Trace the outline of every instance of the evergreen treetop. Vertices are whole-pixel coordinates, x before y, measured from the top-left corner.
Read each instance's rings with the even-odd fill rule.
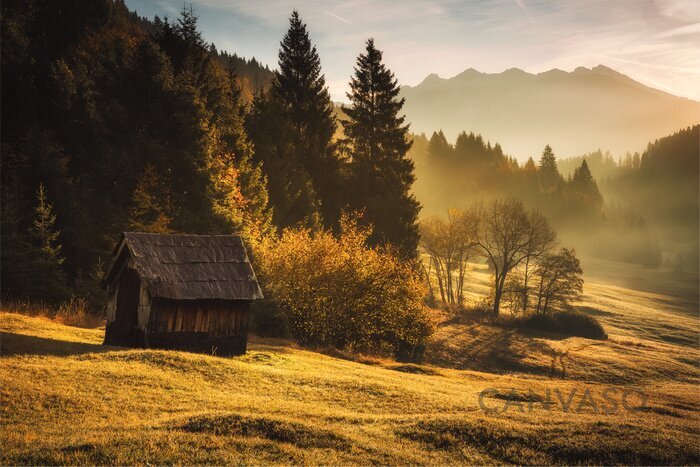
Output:
[[[404,258],[415,258],[418,240],[418,230],[416,222],[420,206],[410,191],[415,178],[413,162],[405,156],[412,143],[407,139],[408,126],[404,125],[405,117],[399,114],[405,101],[398,97],[400,88],[394,74],[382,63],[382,53],[375,47],[373,39],[368,39],[365,52],[358,57],[354,74],[351,78],[349,97],[351,105],[343,108],[349,118],[344,125],[352,155],[351,170],[353,193],[350,199],[352,208],[364,212],[363,221],[373,226],[373,232],[369,239],[372,244],[390,245]]]
[[[556,157],[550,145],[546,145],[539,162],[539,175],[542,188],[545,192],[556,190],[562,180],[561,174],[559,173],[557,165]]]
[[[59,232],[55,230],[56,216],[53,212],[53,205],[47,201],[46,192],[43,182],[41,183],[37,191],[37,205],[35,211],[35,218],[33,224],[33,233],[38,242],[40,249],[45,256],[58,264],[62,264],[65,260],[61,255],[61,246],[58,242]]]

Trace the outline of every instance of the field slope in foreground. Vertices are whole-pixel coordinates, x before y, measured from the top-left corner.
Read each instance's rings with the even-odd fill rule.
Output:
[[[627,344],[613,340],[599,344],[595,353],[590,350],[582,361],[591,364],[600,350],[595,379],[588,372],[548,373],[526,365],[509,372],[504,366],[498,374],[472,370],[456,365],[403,365],[389,361],[353,362],[295,348],[287,343],[254,341],[247,355],[229,359],[171,351],[133,350],[100,345],[104,331],[70,327],[44,319],[0,313],[1,345],[1,464],[38,464],[305,463],[320,464],[570,463],[699,464],[698,443],[697,353],[691,348],[680,356],[666,347],[642,341]],[[615,388],[617,400],[626,389],[641,389],[648,395],[647,408],[632,412],[599,413],[580,402],[587,389],[599,405],[605,388]],[[445,326],[436,339],[444,345],[449,333],[458,333],[465,346],[484,345],[484,337],[495,331],[486,328]],[[568,413],[557,401],[547,410],[541,402],[548,389],[561,392],[565,399],[576,389]],[[546,354],[530,335],[519,340],[529,343],[527,359],[546,361]],[[487,414],[479,407],[479,392],[493,388],[484,401],[489,408],[512,404],[506,412]],[[615,377],[639,365],[647,370],[637,372],[633,382]],[[440,351],[431,349],[432,361],[438,364]],[[484,332],[472,341],[463,334]]]

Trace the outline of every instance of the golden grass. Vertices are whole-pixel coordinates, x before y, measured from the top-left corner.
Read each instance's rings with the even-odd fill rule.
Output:
[[[354,359],[350,356],[310,352],[280,340],[253,339],[246,356],[225,358],[171,351],[126,349],[101,345],[104,329],[83,329],[58,323],[46,318],[0,312],[0,399],[1,403],[0,464],[419,464],[496,463],[700,464],[700,435],[699,350],[686,339],[698,333],[698,322],[685,307],[689,294],[670,295],[622,284],[608,278],[589,283],[581,305],[583,312],[597,313],[611,337],[606,341],[548,336],[479,324],[445,324],[427,348],[425,365],[409,365],[376,358]],[[603,391],[615,389],[617,402],[624,391],[642,391],[649,397],[644,410],[603,412]],[[568,396],[575,390],[568,412],[554,395],[552,407],[545,406],[547,391]],[[487,406],[508,411],[488,414],[479,406],[479,393],[493,388],[484,400]],[[599,409],[582,403],[587,390]],[[478,270],[473,280],[478,286],[485,279]]]

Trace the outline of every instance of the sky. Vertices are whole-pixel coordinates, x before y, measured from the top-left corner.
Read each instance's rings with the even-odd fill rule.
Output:
[[[316,44],[333,101],[348,101],[345,95],[357,55],[363,51],[366,38],[373,37],[378,48],[384,52],[384,60],[402,85],[417,85],[431,72],[448,79],[470,67],[490,74],[516,67],[535,74],[554,68],[571,71],[580,66],[591,67],[602,64],[623,73],[644,84],[680,96],[700,101],[700,0],[379,0],[344,0],[332,1],[310,0],[187,0],[194,7],[206,40],[219,48],[249,58],[254,57],[272,68],[276,68],[279,43],[288,26],[288,17],[293,8],[298,9],[309,30],[312,42]],[[182,0],[126,0],[127,7],[150,19],[156,15],[175,18],[184,4]]]

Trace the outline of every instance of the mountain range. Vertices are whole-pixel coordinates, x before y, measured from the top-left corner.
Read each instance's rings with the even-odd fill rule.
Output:
[[[449,79],[444,79],[433,73],[417,86],[403,86],[401,92],[406,101],[404,109],[413,133],[425,132],[429,134],[441,128],[450,140],[463,130],[482,134],[486,139],[501,142],[506,152],[522,160],[530,156],[537,158],[546,144],[550,144],[558,156],[573,156],[598,149],[609,150],[616,155],[643,150],[648,142],[700,122],[700,102],[678,97],[642,84],[610,68],[600,65],[591,69],[580,67],[571,72],[554,69],[536,75],[514,68],[495,74],[483,73],[471,68]]]

